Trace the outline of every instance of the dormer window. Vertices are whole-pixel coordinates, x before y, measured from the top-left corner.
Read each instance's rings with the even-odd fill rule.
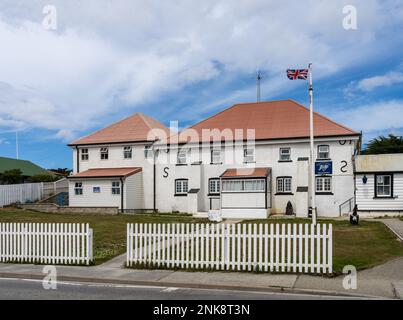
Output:
[[[109,152],[108,154],[108,149],[107,147],[104,147],[100,148],[100,159],[103,160],[107,160],[108,158]]]
[[[329,145],[319,145],[318,148],[318,159],[330,159],[329,149]]]
[[[81,160],[83,161],[87,161],[89,159],[89,155],[88,150],[87,148],[83,148],[85,149],[81,149]]]
[[[125,146],[123,150],[123,153],[124,159],[132,159],[132,147],[130,146]]]

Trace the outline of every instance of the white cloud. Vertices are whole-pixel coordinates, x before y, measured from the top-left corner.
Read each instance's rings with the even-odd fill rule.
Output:
[[[356,88],[363,91],[371,91],[379,87],[390,86],[403,82],[403,73],[401,72],[396,72],[392,71],[383,75],[366,78],[361,80],[356,84]]]
[[[235,3],[231,0],[181,1],[138,1],[124,0],[117,2],[93,0],[78,3],[71,1],[53,1],[58,13],[58,30],[46,31],[42,26],[42,8],[48,1],[14,1],[3,1],[0,5],[0,36],[3,44],[0,53],[0,129],[25,128],[42,128],[52,130],[57,138],[69,140],[82,131],[108,122],[108,116],[152,102],[167,94],[179,93],[187,86],[228,74],[234,77],[251,73],[258,67],[269,72],[267,83],[274,84],[279,78],[279,73],[291,66],[302,66],[314,61],[315,77],[321,77],[373,59],[403,41],[391,29],[403,24],[395,1],[356,0],[348,2],[358,6],[359,29],[353,32],[342,29],[342,9],[345,1],[320,2],[313,0],[299,3],[294,1],[271,2],[260,0],[240,0]],[[228,97],[211,97],[211,101],[224,101],[247,96],[243,90],[239,90]],[[173,114],[178,111],[171,106],[164,105],[164,114]],[[195,97],[198,112],[206,110]],[[193,105],[182,113],[192,117]],[[269,89],[274,90],[282,87],[280,83]]]
[[[7,139],[3,138],[0,138],[0,145],[3,144],[3,145],[6,144],[10,144],[10,143]]]
[[[363,131],[365,141],[375,136],[382,134],[394,133],[396,134],[403,133],[403,100],[392,100],[390,101],[385,101],[372,104],[358,106],[352,109],[345,109],[334,111],[331,113],[327,113],[328,116],[338,122],[357,131]]]

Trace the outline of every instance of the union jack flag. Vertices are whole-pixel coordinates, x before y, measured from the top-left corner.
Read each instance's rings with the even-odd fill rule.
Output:
[[[294,80],[298,79],[307,80],[308,76],[309,69],[287,69],[287,76],[290,80]]]

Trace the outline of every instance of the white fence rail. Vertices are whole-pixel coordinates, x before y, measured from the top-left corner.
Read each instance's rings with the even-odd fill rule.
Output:
[[[0,262],[18,262],[33,263],[56,264],[89,264],[93,258],[93,242],[92,229],[90,229],[88,224],[70,223],[0,223]]]
[[[2,185],[0,185],[0,207],[14,203],[19,202],[19,203],[32,202],[42,199],[43,194],[42,183],[29,183],[27,184]]]
[[[42,183],[43,193],[43,197],[48,197],[52,195],[54,195],[60,192],[67,192],[69,191],[68,180],[65,178],[63,178],[59,180],[54,182],[44,182]]]
[[[320,224],[316,226],[309,224],[166,224],[136,224],[127,224],[127,266],[131,267],[143,265],[160,268],[206,269],[244,271],[285,272],[312,273],[332,273],[332,224]]]

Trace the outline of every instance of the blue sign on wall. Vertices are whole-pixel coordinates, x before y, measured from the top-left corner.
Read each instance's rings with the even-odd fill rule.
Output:
[[[332,161],[317,161],[319,162],[315,162],[315,174],[332,174]]]

